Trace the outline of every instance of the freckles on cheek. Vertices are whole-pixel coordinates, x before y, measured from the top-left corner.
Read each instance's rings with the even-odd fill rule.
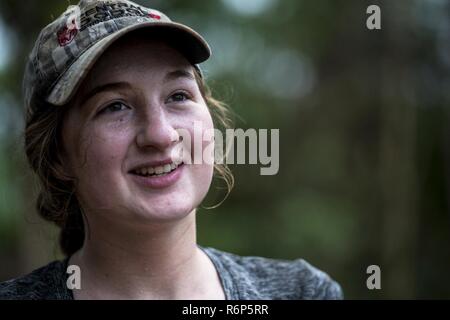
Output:
[[[190,142],[191,159],[191,163],[199,165],[199,164],[206,165],[214,165],[214,127],[211,118],[208,113],[203,113],[194,121],[192,123],[190,128],[188,128],[190,138],[189,142]]]
[[[121,164],[117,162],[124,158],[129,144],[126,132],[122,132],[119,130],[115,131],[116,132],[95,130],[91,132],[89,140],[84,144],[85,156],[89,173],[94,170],[96,174],[111,174],[110,168],[120,168]]]

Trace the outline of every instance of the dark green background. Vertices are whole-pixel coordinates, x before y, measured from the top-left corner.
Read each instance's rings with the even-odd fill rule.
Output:
[[[332,275],[342,286],[347,298],[450,298],[450,212],[449,208],[450,168],[450,2],[445,0],[349,1],[248,0],[247,5],[269,3],[266,9],[251,14],[230,6],[234,1],[167,1],[137,1],[161,11],[201,32],[211,44],[214,55],[203,67],[216,95],[227,102],[238,116],[235,126],[243,128],[280,128],[280,170],[277,176],[259,176],[259,166],[233,166],[237,185],[223,206],[213,210],[198,210],[198,243],[243,255],[256,255],[284,259],[303,258]],[[40,29],[63,11],[68,3],[54,0],[38,1],[0,0],[0,54],[6,55],[0,72],[0,281],[28,272],[59,256],[55,229],[40,220],[34,210],[36,185],[24,159],[22,147],[23,115],[20,88],[25,59]],[[366,28],[366,6],[376,3],[381,7],[382,30],[370,31]],[[382,290],[369,291],[366,287],[366,268],[372,264],[380,265],[382,274]],[[204,206],[216,204],[222,198],[223,192],[213,189]]]

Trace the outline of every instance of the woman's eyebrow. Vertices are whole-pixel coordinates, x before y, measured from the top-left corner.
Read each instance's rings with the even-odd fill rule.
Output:
[[[84,96],[80,101],[80,105],[83,105],[87,101],[97,94],[104,91],[116,91],[120,89],[130,89],[133,87],[127,82],[117,82],[115,83],[109,83],[105,84],[95,87],[89,91]],[[178,79],[182,78],[195,81],[194,75],[190,72],[182,69],[178,69],[167,73],[162,81],[165,83]]]
[[[101,92],[108,91],[116,91],[120,89],[131,89],[131,85],[127,82],[118,82],[114,83],[109,83],[105,84],[95,87],[86,94],[85,94],[80,103],[80,105],[82,105],[91,98],[97,94]]]
[[[166,83],[180,78],[184,78],[190,80],[194,80],[195,82],[195,78],[194,75],[190,72],[186,70],[180,69],[169,72],[165,75],[163,82]]]

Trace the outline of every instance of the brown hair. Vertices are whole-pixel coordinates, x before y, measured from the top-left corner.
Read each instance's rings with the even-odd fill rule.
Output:
[[[61,228],[60,235],[60,247],[65,255],[70,256],[83,246],[85,231],[83,221],[83,212],[75,193],[75,179],[66,175],[63,169],[61,158],[61,150],[63,150],[61,135],[63,120],[68,107],[57,107],[47,103],[41,103],[28,106],[26,114],[25,143],[25,150],[28,161],[33,171],[37,174],[40,184],[40,190],[37,200],[36,207],[39,214],[46,220],[54,223]],[[230,128],[232,123],[229,110],[226,104],[213,98],[210,89],[197,70],[195,70],[196,79],[200,90],[211,113],[215,127],[222,130]],[[223,179],[227,186],[227,196],[231,191],[234,184],[234,178],[226,164],[215,164],[215,176]]]

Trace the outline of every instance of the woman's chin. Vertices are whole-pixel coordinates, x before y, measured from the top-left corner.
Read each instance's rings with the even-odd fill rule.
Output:
[[[141,222],[146,223],[157,223],[172,222],[184,219],[188,216],[195,210],[192,206],[185,205],[179,204],[177,205],[173,204],[167,205],[163,206],[156,206],[152,205],[151,207],[141,208],[135,211],[135,214]]]

